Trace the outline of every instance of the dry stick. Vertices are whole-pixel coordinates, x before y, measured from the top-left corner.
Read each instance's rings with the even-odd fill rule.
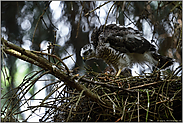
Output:
[[[162,103],[164,103],[162,104],[170,110],[173,111],[173,109],[167,106],[166,106],[164,102],[168,101],[167,100],[163,101],[159,96],[159,98],[161,102]],[[158,104],[157,102],[156,104]]]
[[[86,14],[84,15],[87,16],[92,12],[98,9],[108,3],[112,1],[107,1],[109,2],[106,2],[103,4],[92,10]]]
[[[130,90],[125,88],[123,88],[116,86],[110,85],[103,82],[92,81],[88,79],[84,78],[81,78],[80,81],[91,83],[103,86],[104,87],[106,87],[110,88],[117,89],[125,91],[132,93],[136,92],[134,90]]]
[[[74,60],[72,57],[74,55],[71,55],[68,51],[64,49],[71,58],[76,65],[79,66]]]
[[[51,53],[52,54],[56,53],[55,52],[55,45],[52,44],[56,44],[56,39],[57,31],[53,30],[54,34],[54,42],[52,42],[54,43],[50,42],[51,50],[52,48]],[[54,63],[56,63],[55,59],[53,58]]]
[[[171,111],[169,109],[170,114],[174,120],[176,123],[177,121],[174,117]]]
[[[51,64],[50,64],[46,58],[40,57],[28,50],[25,50],[25,49],[18,46],[8,41],[3,38],[1,38],[1,41],[4,42],[6,49],[9,49],[6,47],[12,48],[8,50],[10,50],[11,51],[12,49],[15,50],[17,54],[16,53],[16,57],[21,59],[23,58],[24,61],[29,61],[27,60],[31,59],[33,60],[33,64],[41,64],[40,66],[46,70],[51,69],[53,69]],[[11,56],[12,54],[13,56],[13,53],[9,52]],[[25,57],[22,57],[23,55]]]
[[[150,103],[149,98],[149,94],[148,90],[149,92],[148,88],[146,91],[148,100],[147,109],[146,117],[146,121],[147,123],[149,109]]]
[[[48,14],[47,12],[46,14],[47,16],[51,25],[57,30],[59,30],[52,22],[52,20],[51,20],[49,15]]]
[[[35,65],[41,67],[43,67],[43,65],[38,62],[37,62],[31,58],[28,57],[24,55],[21,55],[21,53],[16,51],[17,50],[9,49],[3,49],[7,54],[11,54],[11,55],[21,59]]]
[[[84,3],[86,2],[83,2],[82,7],[80,14],[79,21],[78,20],[77,31],[75,39],[76,38],[78,37],[79,30],[79,26],[81,19],[82,10],[84,9]]]
[[[4,48],[1,49],[2,53],[1,55],[2,56],[2,65],[4,67],[4,70],[2,70],[2,73],[4,78],[5,86],[6,86],[6,79],[8,81],[8,83],[10,83],[10,77],[8,76],[7,70],[6,70],[6,67],[5,67],[4,55],[5,55],[5,57],[7,57],[7,54],[3,51]],[[4,42],[3,45],[4,45]],[[3,54],[5,54],[3,55]],[[7,78],[6,78],[7,77]]]
[[[54,54],[50,54],[39,51],[30,51],[36,54],[46,55],[46,56],[50,55],[50,56]],[[72,56],[73,56],[73,54],[68,56],[67,56],[63,58],[62,57],[62,61]]]
[[[80,100],[82,95],[84,91],[85,90],[82,90],[76,103],[74,110],[76,111],[76,109]]]
[[[17,102],[19,102],[25,95],[30,89],[37,81],[37,80],[49,72],[47,71],[43,73],[38,77],[36,78],[29,84],[31,84],[30,87],[26,88],[24,89],[26,89],[24,94],[23,92],[23,94],[19,99]],[[20,110],[20,107],[24,105],[26,103],[27,103],[28,100],[26,101],[22,104],[15,109],[17,110],[12,111],[12,113],[10,114],[12,114],[18,110],[19,108]],[[17,105],[13,105],[13,109],[15,106]],[[18,96],[17,94],[16,97]],[[22,89],[22,91],[23,91],[23,90]],[[30,98],[29,97],[29,99],[30,99]]]
[[[160,91],[162,87],[162,84],[161,84],[158,90],[158,91],[155,101],[157,102]],[[155,112],[156,112],[157,108],[157,104],[155,104],[154,111]],[[155,113],[154,115],[155,118]]]
[[[169,100],[169,97],[167,97],[161,94],[159,94],[155,92],[154,94],[161,96],[161,97],[167,99],[165,100]],[[162,102],[156,102],[156,104],[160,103]]]
[[[140,106],[139,101],[139,88],[137,94],[138,92],[138,102],[137,106],[138,112],[138,122],[140,122],[139,111],[139,104]]]
[[[119,108],[120,106],[119,101],[118,100],[115,95],[114,96],[113,94],[114,98],[118,104]]]
[[[65,67],[67,71],[68,76],[70,72],[68,67],[67,66],[63,61],[62,59],[61,59],[57,56],[53,54],[50,54],[51,56],[56,58],[58,61],[59,59],[59,63],[60,61]]]
[[[74,104],[73,104],[69,112],[69,114],[67,118],[66,122],[68,122],[72,112],[72,110],[74,106]]]
[[[130,23],[133,23],[136,27],[136,24],[127,16],[125,12],[122,13],[132,22]]]
[[[142,105],[139,105],[140,107],[146,111],[149,111],[142,106]],[[149,112],[149,113],[156,114],[156,115],[158,114],[150,111]]]
[[[129,96],[126,97],[128,98],[126,98],[123,110],[122,114],[121,121],[123,120],[124,114],[126,108],[126,104]]]
[[[87,122],[90,117],[90,114],[94,105],[94,102],[91,107],[88,115],[86,121]]]
[[[46,23],[43,18],[41,18],[47,29],[48,29],[48,27]]]
[[[107,24],[107,21],[109,14],[116,2],[117,1],[115,1],[108,12],[105,22],[105,25]],[[104,25],[103,32],[105,29],[105,27]]]
[[[159,82],[155,82],[146,84],[133,87],[129,88],[127,88],[127,90],[136,89],[134,88],[139,88],[147,86],[152,85],[163,82],[165,81],[157,81]]]
[[[31,63],[39,66],[40,67],[47,69],[53,69],[53,65],[52,63],[48,62],[48,60],[42,57],[40,57],[31,52],[31,51],[23,49],[24,48],[19,47],[8,41],[2,38],[1,37],[1,41],[4,42],[5,45],[11,48],[10,50],[9,48],[9,52],[6,53],[10,53],[12,55],[17,56],[15,57],[20,58]],[[64,65],[66,69],[68,74],[70,73],[68,68],[66,64],[57,56],[52,54],[48,54],[46,55],[51,55],[51,56],[56,58]],[[5,48],[4,51],[6,50]],[[13,48],[13,53],[12,51]],[[50,65],[51,63],[52,65]]]
[[[131,122],[133,115],[133,114],[135,110],[134,111],[135,105],[132,105],[130,108],[134,109],[130,111],[132,111],[132,113],[128,115],[131,115],[129,116],[129,120],[127,121]]]
[[[37,22],[33,35],[32,42],[33,44],[35,34],[39,23],[40,21],[43,17],[43,16],[48,8],[49,7],[49,3],[48,5],[44,10],[40,17],[39,18],[38,22]],[[50,1],[50,3],[51,3],[51,2]]]
[[[114,103],[114,101],[109,97],[108,93],[107,95],[103,89],[102,90],[112,103],[113,105],[113,115],[115,115],[115,111],[116,113],[115,108],[116,107],[118,106]]]

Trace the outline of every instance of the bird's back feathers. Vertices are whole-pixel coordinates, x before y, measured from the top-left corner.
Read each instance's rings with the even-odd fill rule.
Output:
[[[93,42],[94,46],[97,46],[100,40],[102,43],[109,43],[111,47],[118,51],[119,51],[122,53],[140,53],[142,54],[147,51],[154,51],[156,50],[154,45],[153,45],[143,37],[141,32],[130,27],[127,28],[122,26],[118,26],[116,24],[112,24],[105,26],[105,29],[103,24],[100,28],[98,29],[96,28],[93,32],[91,36],[91,41]],[[100,39],[100,38],[104,38],[101,41]]]

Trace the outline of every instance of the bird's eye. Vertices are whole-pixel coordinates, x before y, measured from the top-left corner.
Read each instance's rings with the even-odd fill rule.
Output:
[[[85,50],[88,48],[86,46],[82,48]]]

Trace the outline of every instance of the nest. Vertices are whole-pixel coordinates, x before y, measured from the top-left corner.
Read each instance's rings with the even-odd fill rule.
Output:
[[[181,109],[182,105],[182,85],[181,76],[176,76],[181,70],[181,66],[173,72],[169,74],[167,70],[161,71],[167,74],[161,75],[159,70],[146,74],[137,76],[123,77],[124,76],[116,77],[111,75],[105,74],[101,74],[93,72],[88,72],[88,76],[82,77],[92,81],[88,82],[89,83],[77,81],[81,84],[94,93],[97,94],[103,103],[103,104],[93,101],[88,97],[84,94],[84,90],[80,92],[67,86],[65,87],[63,91],[58,94],[59,96],[55,98],[54,103],[55,105],[51,102],[48,101],[47,104],[51,104],[49,109],[46,113],[45,116],[40,119],[40,121],[56,121],[54,122],[67,121],[71,122],[74,121],[80,122],[85,121],[93,122],[116,121],[127,121],[125,122],[134,121],[155,121],[153,122],[162,121],[181,121],[182,117],[182,113]],[[112,108],[104,104],[108,103],[112,104]]]
[[[43,100],[40,105],[36,106],[29,106],[26,110],[31,110],[33,114],[37,110],[39,110],[43,107],[47,109],[44,115],[40,117],[40,122],[52,121],[56,122],[77,121],[93,122],[116,121],[127,121],[125,122],[134,121],[181,121],[182,117],[182,83],[181,76],[177,76],[178,73],[181,72],[181,66],[179,66],[174,72],[162,71],[161,72],[167,73],[162,75],[159,70],[147,74],[136,76],[123,77],[123,76],[116,77],[105,73],[101,74],[93,72],[88,72],[87,77],[86,75],[79,79],[78,83],[83,85],[92,92],[98,96],[102,103],[93,100],[85,95],[85,89],[80,92],[66,85],[62,91],[58,91],[58,88],[65,84],[60,85],[61,81],[59,81],[52,83],[53,87],[51,92]],[[12,114],[11,111],[6,118],[0,119],[3,121],[19,121],[15,116],[25,111],[23,111]],[[16,89],[25,89],[29,87],[25,85],[28,78]],[[87,82],[83,82],[82,79],[91,80]],[[51,98],[52,93],[57,96]],[[26,94],[22,90],[20,93]],[[112,104],[111,108],[107,103],[108,104]],[[10,102],[14,99],[10,99],[9,102]],[[34,76],[30,76],[29,79],[33,77]],[[32,99],[30,97],[27,101]]]
[[[12,89],[0,98],[6,101],[2,106],[1,113],[1,121],[19,121],[21,113],[31,110],[31,114],[22,121],[26,122],[33,114],[37,115],[36,111],[43,109],[46,110],[44,114],[40,115],[39,122],[65,122],[69,121],[70,122],[75,121],[79,122],[86,121],[84,122],[119,121],[151,121],[155,122],[160,121],[182,121],[182,75],[182,64],[173,71],[168,70],[155,70],[151,73],[143,73],[142,75],[134,76],[127,74],[117,77],[108,73],[98,73],[90,70],[83,76],[80,77],[77,70],[70,71],[64,63],[63,60],[71,56],[61,59],[53,55],[49,55],[60,61],[55,64],[48,62],[41,57],[38,60],[35,54],[27,50],[25,50],[7,41],[2,40],[6,45],[14,49],[18,49],[22,54],[15,54],[17,57],[30,62],[35,59],[40,61],[34,63],[43,68],[39,71],[33,71],[23,79],[23,82],[17,87]],[[36,92],[29,98],[25,98],[25,96],[29,91],[41,77],[49,74],[53,75],[54,80]],[[48,94],[40,100],[40,105],[32,105],[28,102],[35,99],[33,98],[44,89],[49,89]],[[19,111],[21,107],[25,107],[25,103],[29,105],[23,111]],[[9,53],[13,50],[4,49],[5,53]],[[25,57],[23,54],[30,56],[32,59]],[[7,96],[10,92],[14,95]],[[58,64],[62,62],[62,67]],[[43,80],[47,82],[51,80]]]

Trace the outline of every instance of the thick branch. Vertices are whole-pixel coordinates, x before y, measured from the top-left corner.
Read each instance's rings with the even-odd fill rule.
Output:
[[[28,50],[26,50],[2,38],[1,39],[1,40],[4,45],[2,49],[4,52],[10,55],[12,55],[23,60],[35,65],[36,65],[46,70],[49,70],[51,75],[53,75],[62,81],[67,85],[80,91],[84,90],[84,94],[92,100],[103,105],[104,106],[109,107],[107,108],[112,108],[112,104],[110,103],[105,102],[107,101],[102,101],[96,94],[92,92],[83,85],[82,85],[78,83],[73,79],[72,79],[73,77],[65,73],[59,69],[52,63],[51,63],[46,59],[42,57],[38,56],[30,51]],[[117,109],[115,110],[119,110],[121,109]]]

